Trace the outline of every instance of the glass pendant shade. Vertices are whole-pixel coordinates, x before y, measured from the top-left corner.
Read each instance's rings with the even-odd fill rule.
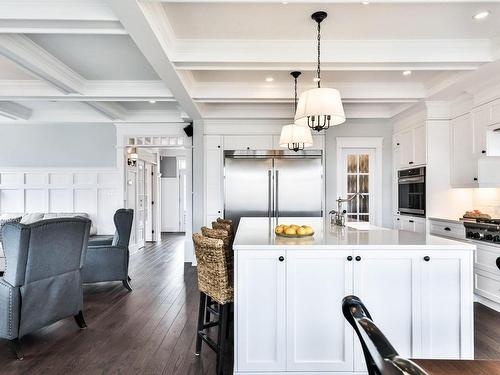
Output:
[[[306,125],[312,129],[319,131],[337,125],[344,123],[346,119],[339,91],[332,88],[314,88],[305,92],[300,95],[295,116],[295,122],[301,125]]]
[[[307,127],[294,124],[283,126],[281,132],[280,139],[279,143],[280,147],[285,147],[296,152],[302,150],[307,147],[313,147],[313,141],[311,133],[311,130]]]

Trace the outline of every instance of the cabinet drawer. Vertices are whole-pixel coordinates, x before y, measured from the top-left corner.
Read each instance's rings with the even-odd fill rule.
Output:
[[[461,224],[430,221],[430,234],[435,235],[454,238],[459,239],[465,239],[465,227]]]
[[[477,245],[477,249],[475,253],[475,267],[491,273],[495,275],[500,278],[500,270],[496,265],[496,260],[500,255],[500,247],[489,246],[480,244],[482,245]]]
[[[476,293],[495,302],[500,303],[500,282],[499,278],[487,272],[479,271],[475,273],[475,293]]]

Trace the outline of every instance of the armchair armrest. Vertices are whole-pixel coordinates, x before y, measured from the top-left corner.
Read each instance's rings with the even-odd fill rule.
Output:
[[[0,279],[0,337],[11,340],[18,337],[19,318],[20,306],[20,295],[19,288],[13,286],[2,277]]]

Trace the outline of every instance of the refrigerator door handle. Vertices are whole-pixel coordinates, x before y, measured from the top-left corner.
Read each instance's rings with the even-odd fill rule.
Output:
[[[271,218],[272,206],[272,174],[271,170],[268,170],[268,217]]]
[[[279,217],[279,170],[276,170],[275,179],[275,215],[278,220]]]

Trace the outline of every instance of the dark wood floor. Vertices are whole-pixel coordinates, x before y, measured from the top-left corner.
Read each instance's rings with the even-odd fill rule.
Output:
[[[72,319],[67,319],[23,338],[25,361],[15,361],[5,341],[0,341],[0,374],[51,374],[170,374],[215,374],[215,354],[205,347],[200,357],[194,357],[195,327],[199,296],[196,287],[196,273],[194,268],[183,264],[183,236],[167,235],[160,245],[150,245],[130,257],[133,293],[127,293],[120,283],[104,283],[84,287],[85,315],[89,329],[80,332]],[[476,308],[476,357],[483,359],[500,359],[500,314],[478,304]],[[227,357],[227,375],[232,373],[232,357]]]

